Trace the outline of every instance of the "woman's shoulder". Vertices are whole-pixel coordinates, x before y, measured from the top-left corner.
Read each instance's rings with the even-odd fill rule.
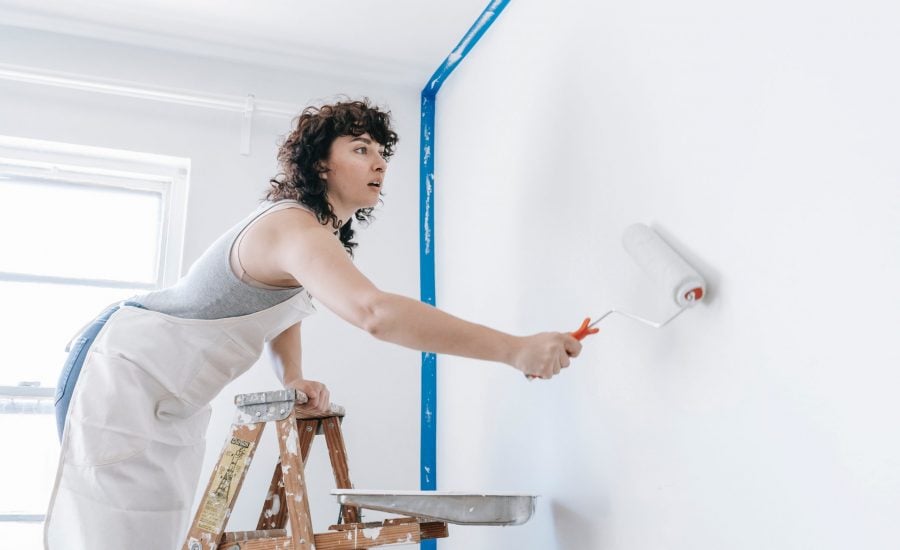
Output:
[[[312,231],[328,231],[319,221],[314,212],[303,204],[293,200],[284,200],[270,203],[257,220],[256,225],[270,237],[277,237],[294,235],[299,231],[307,232]]]
[[[269,208],[262,207],[263,211],[246,230],[235,252],[239,257],[241,267],[255,278],[269,284],[281,284],[275,281],[289,271],[279,266],[284,265],[287,259],[297,254],[316,249],[318,243],[324,242],[328,237],[333,238],[312,212],[295,201],[278,201],[282,204],[269,204]]]

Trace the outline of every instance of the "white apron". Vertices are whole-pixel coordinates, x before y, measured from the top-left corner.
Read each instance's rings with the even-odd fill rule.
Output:
[[[72,395],[63,435],[58,471],[45,522],[45,548],[52,550],[174,550],[181,547],[188,529],[205,447],[205,436],[210,414],[210,401],[231,381],[255,364],[266,342],[315,311],[306,290],[281,303],[253,314],[216,320],[184,319],[126,305],[115,312],[101,330],[88,353]]]

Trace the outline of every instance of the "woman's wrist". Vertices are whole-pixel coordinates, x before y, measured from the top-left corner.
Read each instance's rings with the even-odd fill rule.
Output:
[[[518,355],[521,348],[523,338],[521,337],[508,334],[504,334],[501,362],[513,367],[514,368],[518,368],[516,365],[518,361]]]

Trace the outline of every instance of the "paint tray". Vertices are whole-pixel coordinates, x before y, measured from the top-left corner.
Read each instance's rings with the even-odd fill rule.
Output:
[[[383,491],[348,489],[334,489],[331,494],[336,495],[339,503],[345,505],[462,525],[518,525],[527,522],[533,514],[536,496],[520,494],[474,493],[434,491]]]

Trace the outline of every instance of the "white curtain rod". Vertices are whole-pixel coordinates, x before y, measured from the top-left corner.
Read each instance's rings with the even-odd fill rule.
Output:
[[[246,97],[210,94],[176,89],[151,88],[130,82],[112,80],[56,71],[43,70],[0,63],[0,79],[49,86],[134,98],[242,113],[241,154],[250,155],[250,138],[253,114],[290,118],[298,114],[300,109],[287,103],[263,100],[258,100],[250,93]]]
[[[272,101],[258,100],[251,94],[245,97],[211,94],[176,89],[152,88],[129,82],[101,79],[84,75],[44,70],[37,70],[33,68],[6,64],[0,64],[0,79],[128,97],[242,113],[249,110],[260,114],[291,117],[299,113],[300,109],[286,103]]]

